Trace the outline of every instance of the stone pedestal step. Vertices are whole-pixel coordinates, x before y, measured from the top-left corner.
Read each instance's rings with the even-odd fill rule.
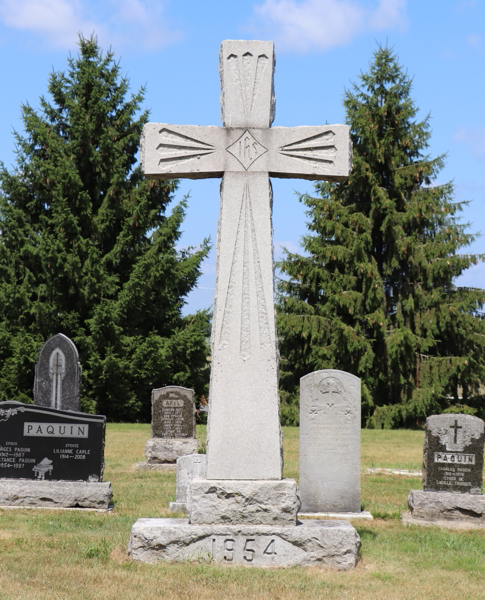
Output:
[[[192,480],[188,492],[187,507],[191,524],[204,525],[215,524],[289,526],[296,525],[298,511],[301,505],[296,481],[292,479],[274,480],[214,480],[197,478]]]
[[[108,510],[112,507],[112,487],[111,482],[104,482],[40,481],[25,479],[0,479],[0,507],[47,508],[68,508]]]
[[[138,519],[133,527],[130,543],[130,553],[133,560],[154,564],[160,562],[181,562],[199,560],[215,561],[222,564],[255,567],[324,566],[344,570],[353,569],[359,560],[361,543],[359,535],[353,526],[347,521],[311,520],[300,522],[295,526],[237,525],[190,525],[187,519]]]

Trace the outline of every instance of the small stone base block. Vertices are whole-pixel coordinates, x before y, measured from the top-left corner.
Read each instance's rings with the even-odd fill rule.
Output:
[[[470,522],[485,525],[485,495],[481,494],[465,494],[457,492],[430,492],[418,490],[411,490],[408,499],[408,503],[413,521],[455,521]]]
[[[190,523],[195,525],[230,524],[286,526],[296,526],[297,514],[301,504],[295,480],[290,479],[276,480],[211,480],[197,478],[193,479],[188,491],[187,505]]]
[[[183,512],[187,513],[187,504],[183,502],[171,502],[170,501],[169,506],[171,512]]]
[[[107,510],[111,507],[113,492],[111,482],[91,482],[53,481],[40,481],[24,479],[0,479],[0,506],[47,508],[83,508]]]
[[[197,453],[200,445],[199,439],[194,438],[152,438],[147,441],[145,449],[145,454],[147,462],[151,464],[162,463],[173,463],[175,468],[177,458],[187,455]]]
[[[133,527],[130,543],[131,559],[148,563],[198,561],[202,560],[213,561],[226,565],[235,565],[251,567],[325,566],[343,570],[353,569],[357,564],[361,545],[358,533],[350,523],[345,521],[311,521],[299,522],[295,527],[254,525],[190,525],[187,519],[138,519]]]
[[[176,463],[154,463],[142,462],[136,464],[136,470],[145,470],[163,472],[169,472],[176,473]]]

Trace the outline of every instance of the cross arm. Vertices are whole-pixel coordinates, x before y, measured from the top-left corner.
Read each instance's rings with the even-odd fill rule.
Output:
[[[222,177],[224,173],[224,131],[221,127],[209,126],[175,125],[160,123],[149,123],[144,126],[140,149],[142,170],[148,179],[161,179],[182,178],[199,179],[203,178]]]
[[[350,137],[350,127],[346,125],[328,125],[324,126],[277,127],[267,130],[269,151],[267,169],[270,176],[281,178],[300,178],[312,180],[345,181],[348,177],[351,169],[352,149]]]

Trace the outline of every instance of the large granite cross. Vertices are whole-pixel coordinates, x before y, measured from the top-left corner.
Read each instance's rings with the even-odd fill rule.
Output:
[[[221,79],[221,115],[225,127],[183,126],[155,123],[145,124],[141,152],[142,165],[146,176],[153,179],[222,177],[220,219],[217,243],[217,277],[212,336],[212,360],[208,438],[207,479],[237,479],[258,480],[282,478],[282,458],[280,434],[278,380],[279,357],[275,327],[272,228],[272,190],[269,177],[340,181],[348,177],[351,160],[349,127],[344,125],[308,126],[270,129],[275,113],[274,79],[275,55],[272,41],[229,41],[222,42],[220,59]]]

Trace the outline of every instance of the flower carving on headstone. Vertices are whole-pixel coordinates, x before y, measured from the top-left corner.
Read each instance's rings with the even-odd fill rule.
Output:
[[[7,421],[10,417],[15,415],[19,412],[24,412],[25,408],[19,407],[21,408],[9,409],[0,409],[0,421]]]

